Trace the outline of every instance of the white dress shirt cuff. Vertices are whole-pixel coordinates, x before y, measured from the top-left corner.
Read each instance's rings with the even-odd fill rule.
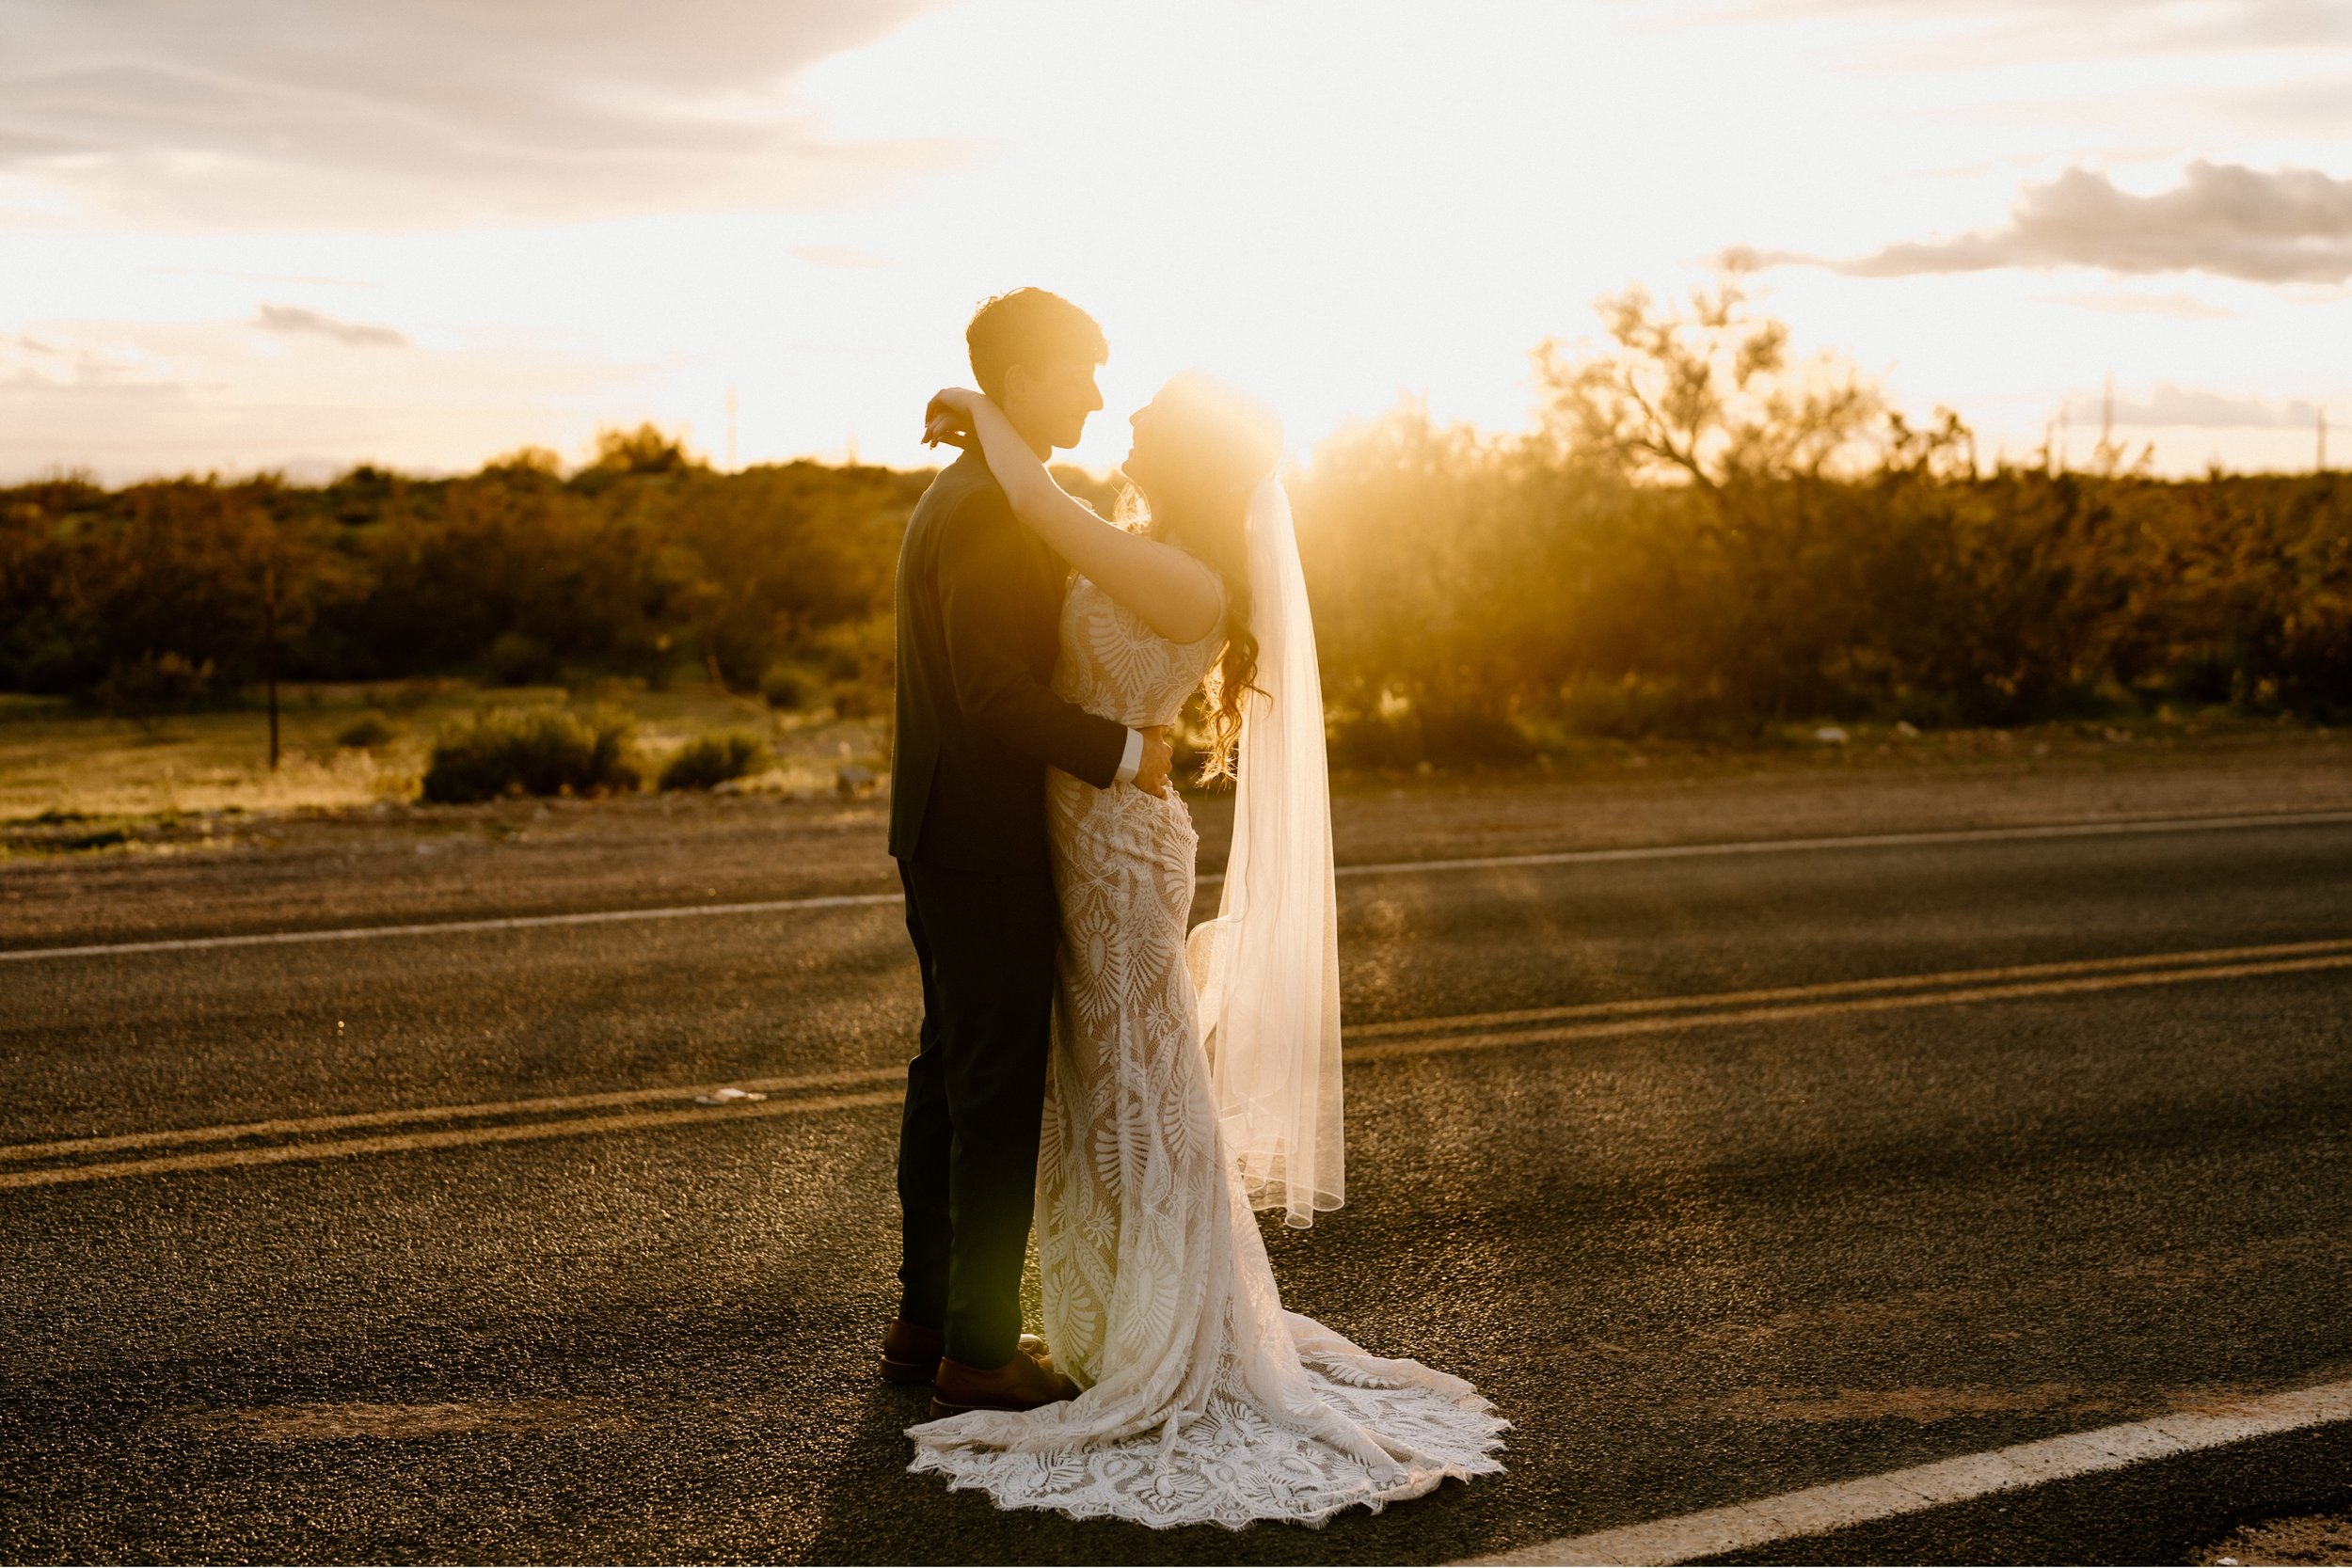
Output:
[[[1144,739],[1140,732],[1129,728],[1122,760],[1115,775],[1115,784],[1132,784],[1139,772],[1142,760]]]

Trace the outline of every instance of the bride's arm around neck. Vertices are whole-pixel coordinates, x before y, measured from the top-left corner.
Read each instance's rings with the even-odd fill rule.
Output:
[[[1215,631],[1223,609],[1223,592],[1214,570],[1185,551],[1108,522],[1061,488],[1009,420],[985,395],[963,388],[942,392],[933,404],[961,413],[977,437],[983,456],[1017,516],[1083,575],[1164,637],[1180,643],[1196,641]]]

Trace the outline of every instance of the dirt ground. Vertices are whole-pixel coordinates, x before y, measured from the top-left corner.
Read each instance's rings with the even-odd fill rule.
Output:
[[[841,764],[871,767],[881,761],[882,725],[871,721],[839,721],[828,711],[777,714],[758,701],[697,684],[653,692],[638,682],[608,681],[576,694],[560,688],[479,688],[457,682],[289,686],[280,707],[280,767],[267,768],[267,716],[252,705],[138,720],[90,713],[60,700],[0,693],[0,843],[8,825],[44,816],[95,819],[108,827],[160,816],[365,809],[378,802],[414,800],[437,735],[491,708],[543,708],[593,703],[625,709],[636,719],[639,758],[651,769],[694,736],[721,729],[749,731],[765,739],[775,765],[759,782],[769,792],[805,797],[829,789]],[[342,744],[361,719],[373,720],[378,733],[365,745]]]
[[[670,794],[602,800],[516,800],[477,807],[373,806],[200,813],[129,821],[24,820],[0,826],[0,945],[193,934],[788,897],[893,888],[882,800]],[[1569,849],[2144,817],[2352,810],[2352,733],[2284,729],[2153,740],[2089,728],[1924,742],[1655,756],[1628,750],[1571,767],[1471,775],[1342,775],[1334,788],[1335,834],[1342,863],[1536,853]],[[1221,867],[1230,828],[1231,795],[1192,792],[1204,872]]]

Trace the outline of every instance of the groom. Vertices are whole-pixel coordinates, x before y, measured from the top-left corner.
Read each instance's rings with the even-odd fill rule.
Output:
[[[910,1062],[897,1175],[902,1212],[901,1307],[884,1338],[881,1368],[891,1382],[934,1384],[933,1417],[973,1408],[1026,1409],[1073,1396],[1075,1388],[1021,1347],[1019,1285],[1032,1217],[1059,921],[1044,829],[1045,768],[1052,765],[1102,789],[1123,781],[1158,792],[1172,760],[1163,730],[1136,731],[1084,711],[1050,692],[1068,565],[1019,522],[976,449],[946,467],[919,500],[905,535],[897,573],[897,716],[889,849],[898,862],[925,1003],[918,1054]],[[1101,327],[1078,307],[1043,290],[1023,289],[983,304],[965,334],[974,376],[1041,459],[1078,443],[1087,417],[1103,406],[1094,373],[1108,356]]]

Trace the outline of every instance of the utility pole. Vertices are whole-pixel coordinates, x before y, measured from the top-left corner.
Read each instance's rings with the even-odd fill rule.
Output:
[[[278,657],[277,576],[274,564],[264,567],[264,666],[268,723],[268,767],[273,775],[278,768],[280,756],[278,693]]]
[[[2121,454],[2114,445],[2113,434],[2114,417],[2114,375],[2110,369],[2106,375],[2103,391],[2101,435],[2097,456],[2097,465],[2102,471],[2110,475],[2118,468]]]

